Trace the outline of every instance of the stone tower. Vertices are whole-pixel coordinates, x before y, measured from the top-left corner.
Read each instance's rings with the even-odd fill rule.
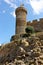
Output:
[[[17,8],[15,12],[16,16],[16,34],[20,34],[25,33],[26,21],[26,17],[27,11],[22,4],[21,6]]]

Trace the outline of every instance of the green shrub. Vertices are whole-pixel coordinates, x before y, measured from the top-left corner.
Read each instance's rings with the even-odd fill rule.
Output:
[[[26,32],[26,33],[30,34],[34,33],[34,28],[32,26],[28,26],[28,28],[27,26],[25,30]]]

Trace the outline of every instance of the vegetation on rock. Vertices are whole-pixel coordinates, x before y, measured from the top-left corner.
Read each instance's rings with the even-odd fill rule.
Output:
[[[32,26],[28,26],[28,28],[27,26],[25,30],[26,32],[26,33],[30,34],[34,33],[34,28]]]
[[[23,38],[19,38],[18,40],[14,40],[9,43],[2,46],[0,50],[0,65],[43,65],[43,41],[38,38],[39,37],[29,36],[31,37]]]

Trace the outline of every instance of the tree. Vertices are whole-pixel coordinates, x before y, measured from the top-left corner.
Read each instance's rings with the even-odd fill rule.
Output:
[[[28,26],[28,28],[27,26],[25,30],[27,34],[31,34],[34,33],[34,28],[32,26]]]

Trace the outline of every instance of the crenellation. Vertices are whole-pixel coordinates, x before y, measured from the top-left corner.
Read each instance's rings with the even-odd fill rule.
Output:
[[[43,22],[43,18],[38,19],[40,20],[35,19],[37,20],[32,20],[32,22],[30,21],[26,22],[29,24],[30,22],[31,24],[34,23],[32,24],[37,23]]]
[[[27,26],[29,26],[29,25],[34,27],[35,31],[43,31],[43,18],[40,18],[39,21],[37,19],[32,21],[33,22],[27,22]]]
[[[36,20],[38,19],[31,21],[35,23],[38,21]]]
[[[43,18],[38,19],[42,22],[43,20]]]

